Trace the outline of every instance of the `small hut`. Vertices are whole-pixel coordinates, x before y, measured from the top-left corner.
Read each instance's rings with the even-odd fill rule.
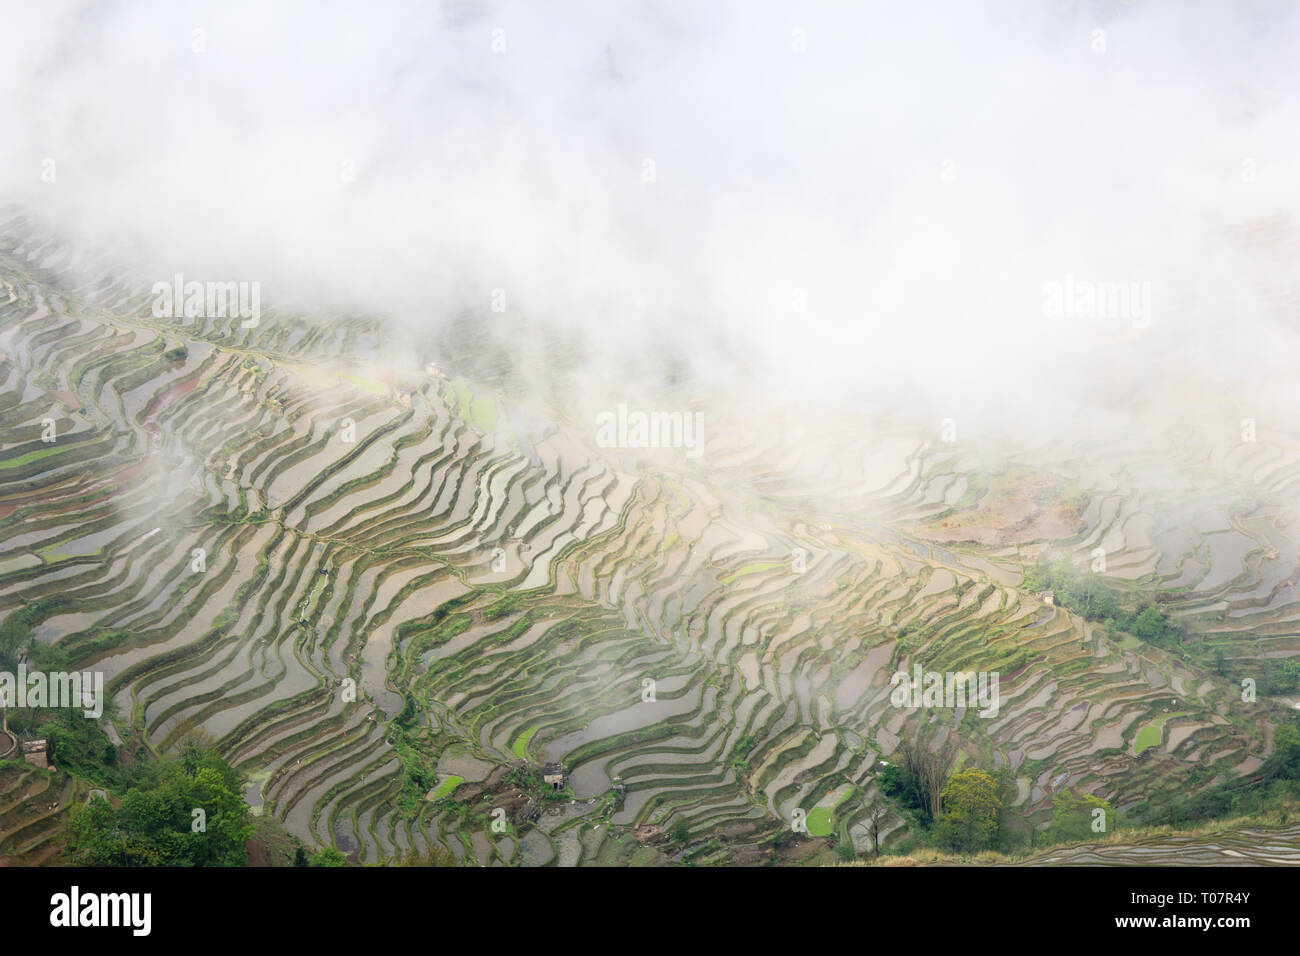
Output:
[[[559,790],[563,788],[564,784],[564,772],[561,764],[557,763],[548,763],[543,768],[543,781],[554,790]]]

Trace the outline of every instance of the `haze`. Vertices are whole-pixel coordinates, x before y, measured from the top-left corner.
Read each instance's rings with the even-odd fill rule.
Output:
[[[681,368],[696,394],[761,397],[753,415],[804,405],[869,408],[887,398],[926,422],[953,415],[971,430],[1037,437],[1191,422],[1233,428],[1244,414],[1275,430],[1294,418],[1297,137],[1297,10],[1286,3],[967,3],[950,5],[742,3],[548,4],[465,3],[4,4],[6,56],[0,64],[0,200],[65,242],[88,267],[138,275],[142,293],[169,276],[261,281],[265,302],[281,310],[377,313],[390,327],[389,362],[412,363],[420,344],[459,315],[507,325],[522,350],[544,328],[583,336],[591,386],[606,404],[661,386],[665,367]],[[1147,283],[1149,324],[1112,316],[1060,318],[1044,314],[1048,282]],[[491,315],[492,291],[500,289],[507,311]]]

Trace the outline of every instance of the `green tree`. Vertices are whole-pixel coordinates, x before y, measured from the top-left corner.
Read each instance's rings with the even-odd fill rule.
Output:
[[[1226,676],[1226,662],[1224,653],[1221,648],[1214,648],[1213,657],[1215,673],[1220,677]]]
[[[1298,677],[1300,679],[1300,663],[1293,659],[1271,660],[1265,662],[1264,671],[1263,692],[1270,694],[1289,694],[1295,691]]]
[[[1014,812],[1014,804],[1018,789],[1015,774],[1005,763],[992,773],[996,786],[996,793],[999,803],[995,846],[999,849],[1006,851],[1026,841],[1026,827],[1024,818],[1019,814]]]
[[[895,764],[888,764],[876,777],[877,787],[885,795],[900,802],[905,808],[921,810],[922,802],[913,779],[907,775]]]
[[[409,850],[402,860],[401,867],[457,867],[460,863],[449,850],[439,846],[420,853],[413,849]]]
[[[350,865],[347,857],[335,848],[330,847],[318,851],[311,856],[310,866],[317,867],[344,867]]]
[[[940,808],[935,827],[936,838],[943,847],[963,853],[971,853],[992,847],[997,837],[1002,800],[998,796],[998,783],[989,773],[979,770],[968,770],[953,774],[940,794]]]
[[[1274,736],[1274,753],[1259,770],[1264,780],[1282,779],[1287,780],[1300,780],[1300,731],[1290,723],[1277,726]]]
[[[244,846],[254,831],[241,792],[242,778],[214,752],[187,746],[178,758],[166,760],[123,795],[120,806],[115,808],[101,798],[73,807],[69,816],[69,845],[77,862],[86,865],[121,866],[244,866],[247,862]]]
[[[1053,797],[1053,819],[1048,831],[1048,839],[1053,842],[1084,840],[1113,831],[1115,826],[1115,812],[1108,802],[1089,794],[1079,794],[1065,789]],[[1097,814],[1096,810],[1102,810],[1102,815]]]
[[[1143,608],[1140,612],[1127,616],[1121,623],[1122,628],[1142,640],[1160,646],[1167,646],[1181,642],[1186,636],[1183,628],[1170,617],[1165,608],[1152,604]]]
[[[73,806],[69,814],[68,829],[69,844],[80,859],[98,865],[126,865],[126,834],[117,827],[115,811],[107,800],[98,795],[91,798],[86,804]]]
[[[1157,641],[1164,636],[1167,620],[1164,610],[1153,605],[1146,608],[1136,617],[1131,630],[1135,636],[1147,641]]]

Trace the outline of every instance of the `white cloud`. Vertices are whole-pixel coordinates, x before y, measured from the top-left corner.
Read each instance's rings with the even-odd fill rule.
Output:
[[[1284,5],[1187,3],[971,3],[915,10],[898,4],[687,3],[193,4],[156,2],[107,7],[74,3],[8,4],[4,13],[7,56],[0,63],[0,199],[21,204],[82,245],[105,245],[145,275],[259,279],[270,304],[379,310],[416,335],[466,308],[485,311],[492,288],[506,289],[513,319],[583,330],[597,377],[603,355],[616,380],[665,350],[682,352],[705,388],[723,389],[742,368],[764,379],[764,393],[843,398],[862,388],[911,389],[933,405],[1031,427],[1037,414],[1174,416],[1194,397],[1183,384],[1214,376],[1279,413],[1289,400],[1297,301],[1258,295],[1288,282],[1294,259],[1241,248],[1228,228],[1274,217],[1295,249],[1297,218],[1297,11]],[[1153,326],[1141,332],[1044,318],[1042,284],[1066,277],[1153,283]],[[57,183],[40,181],[43,158],[57,162]],[[1105,53],[1093,53],[1094,29],[1105,29]],[[493,53],[493,30],[504,30],[505,52]],[[794,29],[806,36],[806,53],[791,49]],[[204,30],[205,52],[193,52],[194,29]],[[654,160],[655,182],[643,181],[644,159]]]

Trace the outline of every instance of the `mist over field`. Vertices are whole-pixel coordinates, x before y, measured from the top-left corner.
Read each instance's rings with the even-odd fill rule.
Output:
[[[148,285],[173,276],[261,281],[265,300],[281,310],[379,314],[390,327],[397,365],[460,315],[486,322],[529,363],[548,329],[585,340],[586,375],[604,402],[686,375],[696,393],[759,400],[752,408],[900,404],[926,423],[954,416],[972,433],[1071,434],[1254,417],[1275,427],[1295,403],[1297,194],[1300,124],[1294,59],[1300,11],[1281,3],[975,3],[955,5],[726,3],[552,4],[459,2],[361,5],[171,3],[6,5],[6,56],[0,66],[0,197],[89,255],[95,250]],[[1143,284],[1148,300],[1140,316],[1097,308],[1064,315],[1048,306],[1051,283]]]
[[[927,863],[1270,864],[1300,861],[1300,323],[1300,6],[1277,2],[489,2],[0,2],[0,734],[0,865],[726,866]],[[211,837],[180,810],[220,802]],[[74,713],[69,671],[94,698]],[[7,701],[34,674],[39,700]]]

